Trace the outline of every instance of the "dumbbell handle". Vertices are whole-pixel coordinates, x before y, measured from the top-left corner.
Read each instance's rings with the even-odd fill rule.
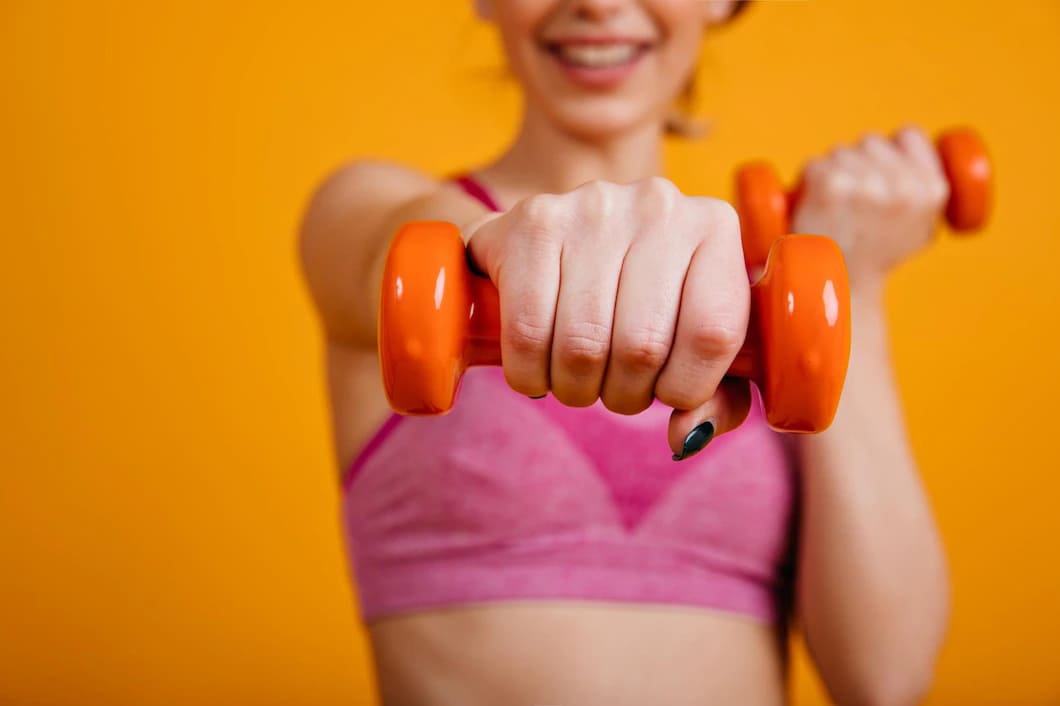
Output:
[[[950,189],[950,196],[945,209],[945,219],[955,231],[964,233],[980,229],[988,219],[992,198],[992,181],[991,164],[984,144],[976,132],[969,128],[956,128],[942,132],[937,141],[937,149]],[[786,191],[770,164],[759,161],[743,165],[736,174],[736,206],[740,215],[746,262],[750,265],[761,265],[773,240],[791,230],[790,218],[801,197],[802,178],[791,191]]]

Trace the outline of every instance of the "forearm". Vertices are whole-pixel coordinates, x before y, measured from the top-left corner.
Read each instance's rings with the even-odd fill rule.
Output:
[[[948,582],[941,544],[908,441],[890,361],[880,288],[854,295],[852,314],[852,354],[844,394],[834,423],[826,433],[798,438],[803,507],[800,530],[798,609],[810,650],[833,697],[840,703],[909,703],[928,685],[948,618]]]

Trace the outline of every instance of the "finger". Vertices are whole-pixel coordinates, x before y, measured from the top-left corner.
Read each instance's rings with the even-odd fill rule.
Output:
[[[868,134],[859,142],[858,150],[871,168],[881,169],[890,174],[899,173],[905,166],[905,159],[894,143],[876,134]]]
[[[923,131],[913,127],[907,127],[897,132],[893,139],[896,148],[914,168],[921,182],[918,186],[922,191],[924,198],[937,209],[941,210],[949,197],[950,187],[937,151]]]
[[[725,378],[718,387],[714,396],[698,409],[686,411],[676,410],[671,415],[668,430],[668,441],[676,461],[687,459],[702,450],[713,438],[739,427],[746,419],[751,407],[751,396],[750,383],[747,379]]]
[[[832,201],[835,196],[841,196],[853,188],[854,178],[836,165],[831,157],[818,157],[807,163],[801,175],[800,183],[802,188],[798,202],[798,207],[800,211],[807,206],[812,206],[818,209]]]
[[[868,159],[856,149],[849,147],[844,147],[834,150],[830,158],[833,168],[837,168],[856,180],[860,180],[871,171],[871,165]]]
[[[648,408],[653,400],[656,381],[669,355],[676,328],[678,307],[686,269],[692,250],[691,242],[659,234],[635,240],[626,258],[620,275],[611,350],[601,397],[606,407],[612,411],[624,414],[636,414]]]
[[[892,154],[882,154],[879,143],[870,139],[857,148],[844,148],[836,151],[834,161],[850,180],[851,186],[845,197],[852,199],[861,206],[876,206],[887,202],[892,190],[892,182],[895,178],[897,157]]]
[[[710,199],[703,199],[700,207],[689,214],[698,223],[678,226],[685,228],[697,228],[703,233],[693,254],[684,281],[674,341],[669,357],[657,381],[655,394],[664,404],[679,409],[695,409],[711,398],[743,343],[749,315],[749,285],[744,268],[737,216],[730,205]]]
[[[943,172],[941,161],[936,150],[926,134],[918,128],[909,126],[896,132],[893,138],[893,143],[898,151],[927,173],[934,176],[941,176]]]
[[[469,237],[468,250],[472,265],[486,274],[498,288],[501,317],[500,341],[505,380],[515,390],[529,396],[541,396],[549,391],[548,367],[560,277],[560,243],[552,234],[564,227],[560,205],[552,195],[539,195],[520,203],[509,214],[486,221]]]
[[[616,298],[623,254],[620,249],[604,246],[605,233],[593,238],[584,238],[565,243],[561,261],[560,287],[550,366],[551,390],[556,399],[568,406],[583,407],[592,405],[599,397],[610,350]]]
[[[919,168],[902,152],[894,142],[873,133],[863,139],[859,146],[861,151],[866,157],[872,171],[871,181],[865,185],[871,196],[875,196],[881,205],[898,206],[915,201],[922,179]]]
[[[599,397],[610,350],[619,276],[629,241],[630,218],[615,217],[616,195],[622,192],[612,186],[595,180],[580,187],[571,194],[576,198],[578,219],[571,226],[578,229],[564,234],[560,263],[560,286],[550,364],[551,391],[558,401],[568,406],[585,407],[593,404]]]

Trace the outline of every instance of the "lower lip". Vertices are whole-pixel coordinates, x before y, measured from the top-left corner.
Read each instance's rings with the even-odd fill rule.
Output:
[[[577,85],[590,89],[613,89],[625,82],[636,69],[647,53],[647,49],[639,51],[626,63],[606,67],[592,68],[568,63],[558,54],[552,52],[548,53],[566,76]]]

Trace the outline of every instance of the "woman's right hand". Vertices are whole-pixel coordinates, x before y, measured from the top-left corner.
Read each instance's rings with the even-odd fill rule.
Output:
[[[542,194],[526,199],[507,212],[487,216],[468,227],[471,264],[495,283],[500,296],[502,360],[507,383],[516,391],[535,398],[550,392],[563,404],[582,407],[601,399],[608,409],[625,415],[644,411],[655,397],[676,410],[670,421],[669,442],[676,456],[690,456],[699,442],[740,425],[751,406],[748,382],[723,378],[744,341],[749,315],[749,291],[736,212],[728,203],[716,199],[684,196],[668,179],[652,178],[626,185],[594,181],[563,195]]]

